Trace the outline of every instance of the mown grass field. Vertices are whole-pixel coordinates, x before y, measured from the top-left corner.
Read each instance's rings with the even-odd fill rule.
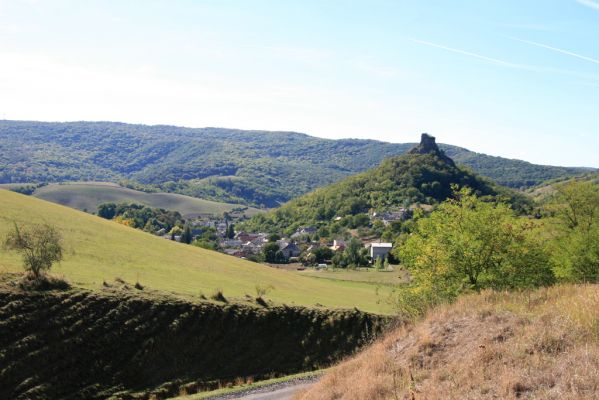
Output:
[[[162,208],[179,212],[186,217],[202,214],[222,215],[222,213],[243,206],[206,200],[173,193],[147,193],[122,187],[114,183],[98,182],[78,182],[76,183],[52,184],[39,188],[34,192],[33,196],[80,210],[85,210],[89,212],[96,212],[98,205],[106,202],[123,203],[136,203],[158,208]],[[252,216],[261,211],[251,207],[245,211],[245,215]],[[17,186],[13,184],[6,187]]]
[[[242,298],[247,294],[255,297],[255,285],[272,285],[275,289],[268,293],[267,298],[278,303],[312,306],[317,304],[334,308],[357,308],[361,310],[387,314],[392,312],[391,306],[384,301],[391,288],[367,283],[318,279],[272,268],[211,251],[170,241],[82,212],[31,197],[0,189],[0,238],[12,228],[14,222],[21,223],[45,221],[57,227],[63,234],[65,241],[65,259],[53,269],[53,274],[62,274],[75,286],[93,289],[101,288],[103,281],[112,282],[117,276],[131,283],[139,282],[151,289],[166,291],[185,297],[198,298],[201,293],[208,296],[217,289],[222,289],[227,298]],[[12,272],[21,271],[21,260],[17,254],[0,250],[0,271]]]
[[[355,270],[343,269],[334,269],[330,268],[321,270],[312,269],[312,268],[300,271],[296,271],[298,275],[343,282],[354,282],[378,285],[397,285],[407,283],[409,279],[408,273],[396,266],[396,270],[392,271],[377,271],[373,268]]]

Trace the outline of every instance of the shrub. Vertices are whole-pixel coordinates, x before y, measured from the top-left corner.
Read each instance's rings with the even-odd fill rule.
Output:
[[[54,227],[47,224],[38,224],[25,227],[20,227],[15,223],[13,231],[9,233],[5,240],[5,248],[19,252],[23,258],[23,265],[25,270],[33,275],[37,280],[44,271],[50,270],[54,262],[59,262],[63,257],[62,237],[58,231]]]
[[[272,290],[274,290],[274,286],[270,285],[263,285],[257,284],[255,287],[257,297],[264,297],[266,294]]]
[[[214,300],[227,303],[228,301],[225,297],[222,289],[218,289],[209,297]]]
[[[68,290],[71,286],[65,279],[53,276],[45,275],[41,275],[38,277],[36,277],[31,274],[27,274],[18,284],[19,287],[24,290],[36,290],[40,291],[53,290]]]

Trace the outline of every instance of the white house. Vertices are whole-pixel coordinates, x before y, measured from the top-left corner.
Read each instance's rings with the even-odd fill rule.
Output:
[[[393,246],[392,243],[371,243],[370,246],[370,257],[371,257],[373,261],[377,258],[385,258],[391,250]]]

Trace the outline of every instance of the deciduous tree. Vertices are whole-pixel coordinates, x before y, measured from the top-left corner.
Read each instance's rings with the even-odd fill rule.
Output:
[[[56,228],[47,224],[39,224],[22,227],[20,227],[15,223],[14,228],[7,236],[4,244],[7,249],[16,251],[22,255],[24,269],[36,278],[52,267],[53,263],[60,261],[63,257],[62,237]]]

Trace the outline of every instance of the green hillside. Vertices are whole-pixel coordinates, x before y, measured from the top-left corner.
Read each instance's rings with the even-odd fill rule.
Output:
[[[110,202],[117,203],[132,203],[141,204],[155,208],[163,208],[168,210],[177,211],[185,217],[190,217],[205,214],[222,215],[223,212],[229,212],[236,208],[248,208],[243,212],[249,216],[255,215],[260,210],[249,207],[206,200],[173,193],[147,193],[122,187],[116,184],[97,182],[89,183],[50,184],[39,188],[32,194],[36,197],[73,208],[90,212],[96,212],[99,204]]]
[[[0,121],[0,183],[24,182],[101,181],[116,182],[124,178],[145,184],[144,189],[180,193],[207,199],[258,206],[275,207],[297,196],[379,165],[383,159],[403,154],[415,145],[410,143],[387,143],[378,141],[349,139],[335,140],[323,139],[293,132],[247,131],[233,129],[211,128],[194,129],[160,125],[156,126],[135,125],[109,122],[80,122],[58,123],[15,121]],[[588,170],[583,168],[570,168],[535,165],[522,161],[488,156],[450,145],[440,145],[457,163],[463,164],[503,185],[519,188],[534,186],[546,180],[572,176]]]
[[[556,184],[559,184],[574,180],[581,182],[589,182],[599,184],[599,172],[590,172],[585,174],[580,175],[573,178],[565,178],[553,180],[537,186],[528,190],[528,194],[539,203],[542,203],[551,198],[554,193],[556,192],[555,187]]]
[[[310,225],[332,225],[334,219],[339,219],[339,224],[346,224],[348,218],[374,210],[379,212],[408,206],[416,203],[434,205],[448,198],[452,193],[452,185],[467,186],[474,190],[478,195],[487,196],[503,195],[511,198],[521,206],[527,203],[525,198],[506,188],[502,188],[487,180],[457,165],[438,148],[433,137],[423,134],[421,143],[406,154],[384,160],[380,166],[363,173],[345,179],[329,186],[321,188],[293,200],[277,209],[265,214],[257,215],[245,224],[244,228],[255,231],[273,231],[291,233],[299,226]],[[365,222],[371,222],[366,217]]]
[[[362,310],[380,313],[390,312],[390,307],[383,302],[378,305],[377,287],[368,283],[319,280],[272,268],[215,252],[163,239],[101,218],[28,196],[0,189],[0,237],[4,236],[15,222],[20,223],[45,221],[57,227],[65,238],[65,259],[54,269],[54,273],[64,275],[73,285],[93,289],[101,288],[103,281],[111,282],[118,277],[132,284],[138,281],[149,288],[169,292],[188,298],[199,298],[201,292],[207,296],[219,289],[223,289],[225,297],[242,299],[247,294],[255,297],[255,285],[272,285],[274,288],[267,297],[278,303],[312,306],[319,304],[330,307],[350,308],[357,307]],[[22,270],[19,256],[3,250],[0,254],[0,271],[13,272]],[[385,288],[378,293],[385,294]]]
[[[6,274],[0,277],[0,398],[20,400],[43,399],[95,399],[102,400],[163,399],[227,386],[239,379],[255,380],[322,368],[353,353],[379,333],[387,323],[388,318],[352,310],[334,310],[287,306],[260,307],[255,304],[213,304],[203,301],[185,301],[143,290],[110,287],[99,291],[76,289],[56,291],[21,290],[10,283],[15,277]]]

